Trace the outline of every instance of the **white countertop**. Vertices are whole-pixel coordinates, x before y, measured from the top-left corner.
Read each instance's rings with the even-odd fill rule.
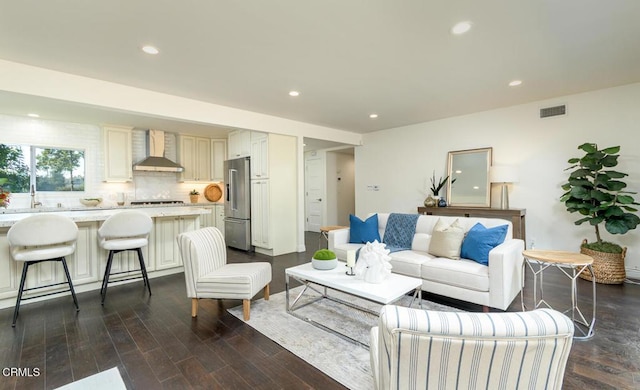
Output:
[[[75,209],[58,209],[54,208],[44,209],[29,209],[11,212],[7,212],[0,214],[0,227],[10,227],[16,222],[32,215],[40,213],[57,213],[61,215],[67,216],[76,222],[104,221],[110,216],[124,209],[136,209],[145,212],[151,217],[182,216],[187,216],[191,215],[195,216],[208,213],[211,211],[201,207],[208,204],[194,204],[192,205],[144,206],[130,206],[102,208],[96,207],[87,207]]]

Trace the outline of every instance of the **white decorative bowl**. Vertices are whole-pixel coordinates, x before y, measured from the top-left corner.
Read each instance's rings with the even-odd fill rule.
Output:
[[[86,205],[84,206],[94,207],[98,205],[102,202],[102,198],[80,198],[79,200],[81,204]]]
[[[312,264],[313,268],[320,270],[330,270],[336,268],[338,264],[338,260],[337,259],[329,260],[317,260],[312,258]]]

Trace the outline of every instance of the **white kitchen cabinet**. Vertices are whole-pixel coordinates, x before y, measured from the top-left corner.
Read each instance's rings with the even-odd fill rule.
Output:
[[[182,265],[182,261],[176,238],[179,234],[183,232],[195,230],[200,227],[196,216],[186,216],[184,217],[158,217],[154,218],[154,244],[155,270],[161,270],[178,267]]]
[[[14,261],[11,257],[7,235],[9,228],[0,228],[0,256],[6,261],[0,261],[0,298],[4,298],[14,296],[17,294],[18,286],[19,281],[16,280],[17,268],[18,263]],[[20,272],[22,271],[20,267]]]
[[[228,158],[231,159],[250,156],[251,152],[251,132],[246,130],[238,130],[231,132],[228,136]]]
[[[201,206],[204,208],[210,211],[210,212],[206,214],[202,214],[200,217],[200,227],[215,227],[219,229],[224,236],[225,231],[224,218],[224,204],[214,204],[216,205]]]
[[[261,154],[266,160],[268,179],[251,179],[251,219],[252,243],[255,247],[256,252],[272,256],[295,252],[297,248],[297,196],[298,192],[297,179],[297,141],[296,137],[274,134],[266,134],[266,153]]]
[[[133,177],[132,172],[132,128],[128,127],[110,126],[103,126],[104,169],[104,182],[125,182],[132,181]]]
[[[71,255],[66,258],[69,269],[74,286],[101,280],[104,270],[99,268],[97,234],[98,226],[98,222],[81,222],[77,223],[78,229],[78,236],[76,244],[76,251]],[[62,267],[58,265],[59,272],[63,272]]]
[[[216,225],[216,210],[215,206],[202,206],[202,208],[206,209],[210,212],[206,214],[202,214],[200,217],[200,223],[201,227],[215,227]]]
[[[184,170],[180,175],[181,181],[200,181],[207,182],[212,180],[212,176],[211,172],[212,166],[211,139],[202,137],[198,137],[186,135],[180,135],[178,138],[179,145],[178,152],[178,163],[183,166]]]
[[[224,206],[225,205],[221,204],[216,206],[216,214],[217,212],[216,219],[216,227],[219,229],[223,236],[224,236],[225,232],[225,220],[224,222],[225,215],[225,211]]]
[[[269,180],[251,180],[251,204],[252,208],[251,219],[251,233],[252,245],[262,248],[268,249],[272,249],[270,237],[271,228],[270,225],[271,220],[270,215],[270,194],[269,189],[270,185]]]
[[[213,181],[224,181],[224,162],[227,158],[227,141],[223,139],[211,139],[211,150],[212,154],[211,163],[211,175]]]
[[[250,157],[251,171],[251,179],[267,179],[269,176],[269,138],[268,134],[260,132],[251,132],[251,153]]]

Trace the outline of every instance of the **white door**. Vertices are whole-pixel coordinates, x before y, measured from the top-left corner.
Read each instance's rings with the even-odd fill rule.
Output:
[[[306,226],[305,230],[315,232],[320,232],[320,228],[323,224],[324,204],[325,204],[324,195],[324,166],[323,159],[318,156],[309,156],[305,162],[305,192]]]

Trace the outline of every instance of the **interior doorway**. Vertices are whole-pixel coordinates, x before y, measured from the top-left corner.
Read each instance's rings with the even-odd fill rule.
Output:
[[[305,231],[319,232],[320,226],[338,225],[349,226],[349,214],[355,214],[355,171],[354,148],[350,148],[319,150],[305,153]]]
[[[323,200],[325,196],[325,178],[324,171],[325,167],[323,155],[319,155],[316,151],[305,154],[305,208],[306,218],[305,231],[319,232],[324,220],[325,208],[323,204]]]

